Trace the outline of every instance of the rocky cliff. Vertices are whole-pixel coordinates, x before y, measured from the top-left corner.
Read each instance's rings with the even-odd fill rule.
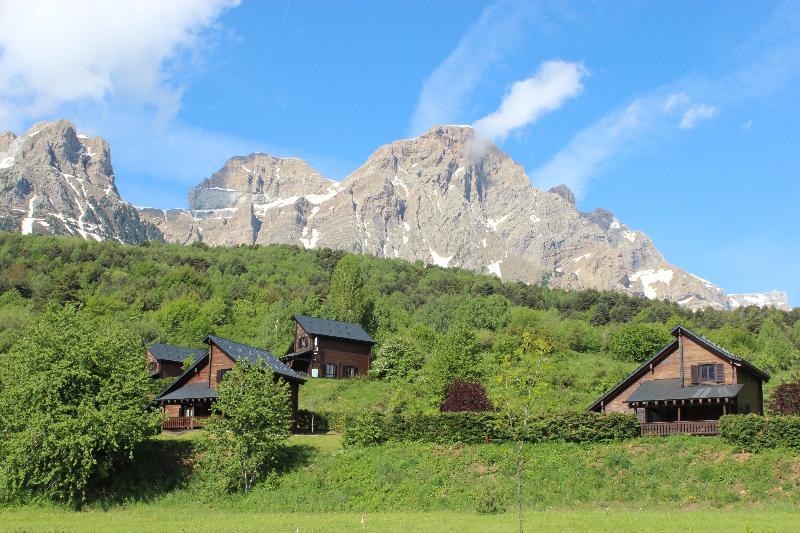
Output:
[[[646,234],[629,228],[608,211],[579,212],[572,192],[564,185],[545,191],[532,187],[524,169],[493,144],[477,139],[469,126],[438,126],[417,138],[397,141],[377,149],[362,166],[340,183],[327,179],[300,159],[275,157],[258,153],[232,159],[189,192],[189,209],[134,208],[121,200],[115,186],[108,144],[101,138],[78,134],[71,122],[63,121],[34,125],[26,134],[0,133],[0,229],[25,233],[79,235],[87,239],[113,239],[131,244],[154,238],[184,244],[199,241],[212,245],[287,243],[312,248],[327,247],[448,267],[461,267],[508,279],[572,289],[595,288],[673,300],[688,307],[729,309],[744,305],[771,305],[788,309],[785,293],[726,295],[722,289],[667,262]]]
[[[573,193],[563,185],[547,192],[533,188],[523,168],[495,146],[476,139],[470,126],[439,126],[417,138],[398,141],[379,148],[367,161],[340,184],[327,180],[301,161],[257,154],[230,159],[223,168],[189,193],[191,210],[143,210],[143,215],[161,229],[168,241],[187,243],[198,239],[210,244],[235,244],[294,243],[308,248],[327,247],[386,257],[418,260],[445,267],[461,267],[514,280],[572,289],[597,288],[672,300],[692,308],[730,308],[728,298],[721,289],[667,262],[646,234],[629,228],[604,209],[582,214],[576,208]]]
[[[157,229],[151,224],[144,222],[135,208],[122,201],[115,186],[108,143],[100,137],[91,138],[78,133],[69,121],[36,123],[25,135],[18,136],[10,132],[0,133],[0,228],[9,231],[20,231],[24,234],[64,234],[79,235],[86,239],[112,239],[127,243],[136,243],[161,237]]]

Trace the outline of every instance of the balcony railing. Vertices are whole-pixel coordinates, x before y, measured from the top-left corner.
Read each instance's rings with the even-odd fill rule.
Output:
[[[206,421],[210,417],[206,416],[179,416],[175,417],[167,417],[162,423],[162,430],[183,430],[200,428],[204,426]]]
[[[641,436],[658,435],[672,435],[677,434],[700,435],[718,435],[717,420],[705,420],[703,421],[689,421],[659,422],[641,423]]]

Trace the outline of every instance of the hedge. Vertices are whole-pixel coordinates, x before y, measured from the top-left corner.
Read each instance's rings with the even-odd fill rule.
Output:
[[[499,415],[495,413],[477,413],[471,412],[424,414],[395,414],[385,415],[375,412],[367,412],[346,421],[343,442],[347,445],[372,445],[390,441],[417,441],[443,444],[460,443],[475,443],[510,440]],[[530,421],[526,439],[532,442],[555,441],[580,442],[607,442],[633,438],[639,435],[638,419],[633,415],[615,414],[602,415],[595,413],[569,413],[536,417]]]
[[[758,451],[762,449],[781,447],[800,449],[800,416],[771,416],[767,417],[753,414],[746,415],[726,415],[720,418],[718,427],[720,436],[727,441],[736,446],[748,451]]]

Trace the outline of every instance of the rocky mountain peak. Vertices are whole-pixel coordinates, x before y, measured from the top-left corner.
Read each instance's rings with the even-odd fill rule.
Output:
[[[784,293],[727,295],[717,286],[668,263],[645,233],[630,229],[604,208],[581,214],[576,208],[573,193],[564,185],[545,191],[534,188],[523,168],[492,143],[482,139],[469,126],[435,126],[417,138],[400,140],[380,147],[341,183],[327,179],[302,160],[257,153],[232,158],[188,193],[190,209],[135,209],[121,200],[116,190],[109,146],[102,138],[83,135],[68,121],[38,123],[23,135],[0,133],[0,228],[26,233],[71,234],[98,240],[110,238],[129,243],[157,237],[184,244],[199,241],[214,245],[287,243],[310,248],[327,247],[448,267],[460,267],[502,278],[569,289],[594,288],[673,300],[688,307],[729,309],[749,304],[788,307]]]
[[[552,188],[548,192],[556,194],[562,197],[566,201],[575,207],[576,202],[574,194],[565,184],[561,184],[557,186]]]
[[[326,194],[336,183],[324,177],[302,160],[297,158],[282,158],[260,153],[254,153],[243,157],[234,157],[228,160],[223,167],[190,191],[189,196],[190,209],[201,210],[228,208],[244,203],[262,204],[266,205],[277,200],[298,197],[308,194]]]
[[[108,143],[100,137],[91,138],[78,132],[75,125],[65,119],[54,122],[41,122],[34,125],[24,135],[18,136],[7,132],[0,137],[0,227],[25,233],[60,234],[73,234],[98,240],[111,238],[124,242],[135,242],[160,237],[156,228],[142,222],[136,210],[121,200],[116,188]]]

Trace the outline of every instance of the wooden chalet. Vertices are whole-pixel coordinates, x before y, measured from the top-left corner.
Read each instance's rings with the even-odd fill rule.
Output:
[[[217,397],[216,387],[224,378],[226,372],[238,362],[243,361],[253,364],[262,359],[267,367],[273,371],[275,380],[282,379],[290,383],[290,403],[293,429],[296,429],[299,387],[305,380],[301,376],[275,357],[270,352],[215,336],[209,334],[204,341],[209,347],[200,357],[154,400],[155,404],[162,407],[168,418],[161,427],[165,429],[189,429],[201,426],[210,414],[212,405]]]
[[[372,346],[376,343],[367,332],[358,324],[325,319],[297,314],[292,316],[295,322],[295,337],[286,355],[281,358],[293,371],[305,376],[339,379],[360,376],[367,376],[370,366]]]
[[[146,355],[151,371],[151,377],[156,378],[167,378],[180,376],[183,372],[183,367],[184,361],[191,358],[195,361],[204,356],[207,350],[163,344],[151,344],[146,351]]]
[[[679,325],[671,333],[676,338],[590,406],[589,411],[635,413],[638,417],[643,435],[661,435],[678,433],[697,434],[717,434],[717,420],[723,415],[731,413],[752,413],[763,414],[763,382],[769,379],[768,374],[703,337]]]

